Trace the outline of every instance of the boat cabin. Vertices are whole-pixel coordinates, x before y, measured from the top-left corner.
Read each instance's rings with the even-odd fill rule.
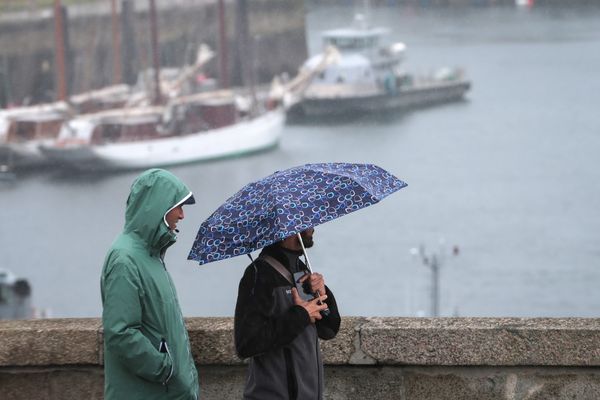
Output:
[[[6,141],[10,143],[20,143],[35,140],[52,139],[57,137],[60,131],[62,125],[65,120],[65,115],[57,112],[50,112],[44,114],[26,115],[14,117],[9,119]]]
[[[395,77],[398,72],[398,67],[403,59],[406,47],[403,43],[384,44],[383,38],[389,31],[384,28],[364,28],[330,29],[322,34],[324,46],[335,46],[340,52],[340,57],[313,77],[311,84],[305,93],[307,97],[327,97],[332,96],[344,97],[353,95],[360,96],[368,96],[376,94],[385,90],[386,82],[395,82]],[[322,62],[324,54],[319,54],[309,59],[305,65],[309,71],[313,69]]]
[[[57,102],[41,105],[22,107],[18,107],[0,110],[0,141],[5,140],[9,130],[14,121],[39,120],[48,119],[49,116],[60,115],[64,115],[68,114],[70,110],[69,105],[65,102]]]
[[[382,28],[372,29],[338,29],[325,31],[322,36],[323,38],[323,43],[325,47],[330,45],[335,47],[342,52],[371,51],[369,50],[379,48],[382,36],[388,31]]]
[[[149,108],[126,110],[113,110],[79,117],[66,122],[62,126],[57,142],[57,146],[82,145],[103,145],[112,143],[131,142],[157,138],[165,135],[160,131],[164,107],[147,107]]]
[[[171,112],[173,117],[169,124],[169,129],[176,134],[188,134],[200,132],[211,129],[217,129],[234,124],[238,119],[238,110],[233,98],[216,98],[212,99],[205,99],[198,101],[183,102],[172,106]]]

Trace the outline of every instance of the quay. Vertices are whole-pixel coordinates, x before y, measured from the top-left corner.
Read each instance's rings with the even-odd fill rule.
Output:
[[[115,0],[118,6],[117,21],[112,21],[110,1],[87,4],[64,5],[64,42],[69,94],[77,94],[115,83],[113,57],[120,57],[122,74],[120,82],[134,84],[138,77],[138,72],[151,67],[149,13],[147,0]],[[247,54],[239,49],[240,37],[238,1],[224,0],[223,25],[219,23],[219,2],[215,0],[157,0],[158,45],[161,67],[180,67],[189,63],[198,45],[205,43],[217,54],[222,50],[226,55],[225,78],[233,87],[243,82],[240,58]],[[52,7],[41,7],[25,11],[0,13],[0,108],[10,102],[18,104],[37,91],[47,91],[54,95],[55,63],[55,27]],[[245,0],[249,42],[254,60],[260,60],[254,65],[253,78],[260,83],[270,82],[274,75],[285,73],[293,77],[307,56],[304,1],[283,2],[275,0]],[[203,71],[209,77],[219,78],[220,68],[216,56]],[[225,34],[221,50],[219,40],[221,28]],[[114,24],[120,44],[115,48]]]
[[[321,343],[325,365],[325,399],[474,400],[511,399],[546,400],[596,400],[600,398],[600,318],[417,318],[343,317],[341,330],[334,340]],[[103,395],[103,338],[100,318],[62,319],[0,321],[0,385],[3,400],[16,400],[36,398],[52,400],[67,399],[101,399]],[[233,346],[233,318],[186,318],[194,358],[199,370],[202,399],[240,399],[247,367],[235,354]]]

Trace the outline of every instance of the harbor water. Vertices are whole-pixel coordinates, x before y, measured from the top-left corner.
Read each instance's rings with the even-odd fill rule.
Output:
[[[438,260],[440,311],[442,316],[597,316],[600,311],[600,113],[600,6],[426,8],[392,6],[369,9],[371,23],[389,27],[393,37],[408,44],[406,70],[427,73],[440,66],[462,67],[474,84],[465,101],[406,113],[333,121],[312,121],[287,125],[279,147],[251,156],[169,168],[194,191],[198,204],[186,207],[177,243],[167,252],[166,261],[176,285],[185,316],[233,316],[239,279],[249,261],[245,256],[200,267],[185,259],[201,222],[244,184],[278,170],[305,163],[335,161],[375,163],[407,182],[409,186],[374,206],[317,227],[310,256],[314,269],[324,274],[327,284],[333,289],[343,315],[384,316],[430,316],[432,304],[432,259]],[[101,315],[99,277],[105,252],[123,225],[125,199],[136,172],[101,175],[73,175],[64,171],[46,170],[19,174],[14,182],[0,182],[0,266],[31,282],[33,304],[55,317],[97,317]],[[355,10],[350,7],[319,6],[306,9],[310,53],[319,51],[319,30],[350,24]]]

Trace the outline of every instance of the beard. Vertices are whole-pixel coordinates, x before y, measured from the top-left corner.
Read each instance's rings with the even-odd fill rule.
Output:
[[[305,248],[309,248],[313,246],[314,244],[313,236],[312,233],[308,233],[308,231],[304,231],[300,234]]]

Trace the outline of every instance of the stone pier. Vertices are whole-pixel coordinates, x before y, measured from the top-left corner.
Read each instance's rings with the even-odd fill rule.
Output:
[[[334,340],[321,343],[325,361],[326,399],[399,399],[403,400],[446,399],[517,399],[540,400],[559,399],[600,400],[600,319],[567,318],[563,319],[479,318],[378,318],[344,317],[340,334]],[[49,319],[24,321],[0,321],[0,396],[3,400],[24,399],[101,399],[103,390],[102,349],[103,337],[100,319]],[[235,355],[233,344],[233,320],[229,318],[187,318],[186,322],[189,330],[192,349],[200,375],[202,399],[240,399],[245,377],[245,363]]]

